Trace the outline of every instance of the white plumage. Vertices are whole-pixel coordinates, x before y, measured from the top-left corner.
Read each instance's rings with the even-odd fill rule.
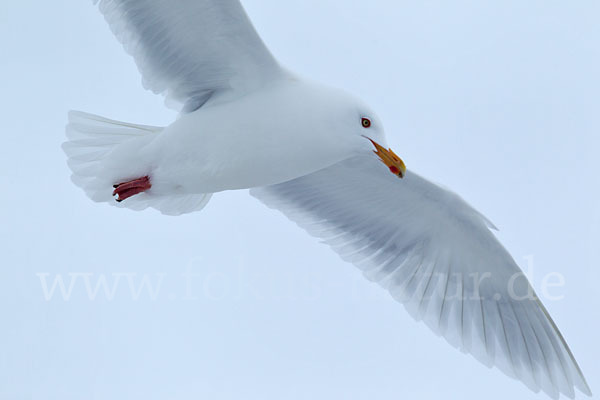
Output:
[[[192,111],[200,107],[208,98],[233,90],[238,94],[255,90],[282,73],[280,68],[253,28],[238,0],[201,1],[191,0],[152,0],[148,1],[102,0],[99,6],[113,32],[129,54],[133,56],[142,75],[144,87],[158,94],[164,94],[170,106],[187,111]]]
[[[376,158],[362,154],[325,169],[281,184],[251,190],[251,194],[270,207],[278,209],[312,235],[321,239],[347,261],[359,267],[367,278],[381,285],[418,320],[423,320],[436,334],[444,336],[450,344],[473,355],[487,366],[496,366],[509,376],[518,378],[534,391],[542,390],[556,399],[560,391],[570,397],[574,396],[573,386],[590,395],[589,388],[566,343],[542,304],[536,297],[524,298],[533,291],[512,258],[491,232],[492,224],[458,196],[410,172],[399,182]]]
[[[524,295],[534,292],[516,264],[492,233],[493,225],[458,196],[404,169],[402,162],[392,157],[387,169],[372,152],[371,142],[386,145],[382,124],[370,108],[344,92],[301,79],[280,67],[258,36],[238,0],[100,0],[99,7],[117,38],[134,58],[142,74],[145,87],[165,96],[168,104],[181,111],[179,119],[166,128],[119,122],[80,112],[70,112],[65,148],[74,181],[91,199],[137,210],[151,207],[171,216],[203,209],[213,193],[225,190],[251,188],[251,194],[273,208],[278,209],[308,232],[329,244],[342,258],[358,266],[368,278],[384,287],[414,316],[458,348],[524,382],[530,388],[558,399],[560,392],[573,398],[575,388],[586,394],[592,394],[564,339],[537,297]],[[124,189],[138,185],[134,195]]]

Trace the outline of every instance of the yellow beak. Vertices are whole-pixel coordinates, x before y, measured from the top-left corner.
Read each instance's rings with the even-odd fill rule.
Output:
[[[403,178],[406,172],[406,167],[404,163],[401,158],[396,155],[391,149],[386,149],[371,139],[365,136],[374,146],[376,150],[374,153],[379,156],[380,160],[386,165],[393,174],[399,176],[397,177]]]

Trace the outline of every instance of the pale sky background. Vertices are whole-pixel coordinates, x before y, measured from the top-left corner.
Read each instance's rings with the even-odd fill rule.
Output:
[[[68,109],[79,109],[130,122],[165,125],[176,117],[157,97],[143,90],[134,62],[124,53],[91,1],[47,1],[21,0],[0,2],[0,50],[2,142],[0,149],[0,181],[4,190],[0,206],[0,399],[88,400],[287,399],[481,399],[544,399],[517,382],[461,354],[412,319],[391,297],[275,211],[269,210],[243,191],[218,194],[202,212],[174,219],[150,210],[139,213],[91,203],[71,182],[61,147]],[[541,297],[569,343],[593,391],[600,391],[599,301],[600,265],[600,159],[600,2],[592,0],[566,2],[557,0],[447,1],[247,0],[243,2],[262,37],[282,63],[302,74],[349,90],[366,100],[384,120],[390,144],[412,170],[454,189],[497,224],[500,238],[522,267],[533,257],[532,285],[540,292],[544,276],[555,271],[564,275],[565,287],[551,288],[549,294],[562,300]],[[86,294],[85,277],[93,287],[101,276],[118,287],[110,301],[101,289],[94,301]],[[51,284],[58,275],[68,284],[75,278],[72,294],[64,299],[58,288],[46,301],[42,281]],[[154,300],[145,288],[135,301],[128,284],[139,287],[145,275],[156,289],[159,274],[164,274]],[[186,270],[196,275],[185,281]]]

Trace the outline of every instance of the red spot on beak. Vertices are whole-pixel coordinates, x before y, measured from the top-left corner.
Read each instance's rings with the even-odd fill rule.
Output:
[[[396,166],[393,165],[389,167],[389,169],[393,174],[397,175],[401,172],[400,171]]]

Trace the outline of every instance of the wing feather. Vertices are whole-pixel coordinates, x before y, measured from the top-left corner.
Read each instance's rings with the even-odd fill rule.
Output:
[[[487,366],[496,366],[507,375],[519,379],[536,392],[542,390],[555,399],[561,393],[573,398],[575,387],[585,394],[592,394],[574,358],[562,336],[513,259],[491,232],[492,224],[458,196],[433,184],[409,171],[403,180],[398,180],[372,155],[361,155],[312,174],[285,183],[251,190],[251,194],[272,208],[278,209],[300,226],[329,245],[345,260],[353,263],[363,271],[365,277],[381,285],[417,320],[422,320],[437,334],[462,351],[470,353]],[[533,293],[531,297],[523,297],[523,293]]]
[[[260,87],[283,72],[254,29],[239,0],[94,0],[117,38],[123,44],[124,48],[134,59],[141,73],[144,87],[158,94],[164,94],[168,105],[187,113],[201,107],[212,95],[230,92],[240,95]]]

